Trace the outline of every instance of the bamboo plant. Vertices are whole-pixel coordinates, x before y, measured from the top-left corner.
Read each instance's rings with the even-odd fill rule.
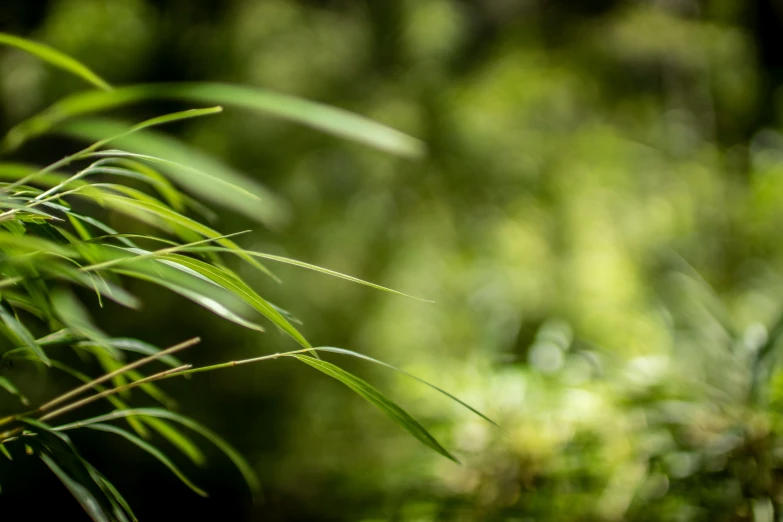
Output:
[[[451,460],[458,460],[413,417],[370,384],[320,357],[318,352],[356,357],[400,371],[382,362],[350,350],[312,345],[283,311],[270,303],[229,268],[224,259],[232,255],[276,280],[267,263],[286,263],[397,294],[401,293],[308,263],[239,247],[233,234],[224,234],[204,224],[198,216],[205,208],[200,201],[227,206],[261,223],[275,226],[283,209],[276,197],[255,181],[183,143],[155,132],[151,128],[182,120],[217,115],[224,105],[284,118],[403,157],[419,158],[425,150],[419,141],[386,126],[342,110],[254,88],[222,84],[169,84],[114,87],[81,63],[43,44],[0,32],[0,44],[28,52],[50,64],[82,78],[93,88],[71,95],[7,131],[0,144],[3,155],[46,133],[63,133],[91,144],[46,166],[0,161],[0,332],[7,340],[0,364],[24,361],[68,374],[81,384],[37,406],[31,406],[18,386],[8,376],[0,376],[0,388],[21,400],[18,412],[0,419],[0,449],[11,466],[24,465],[24,458],[40,458],[96,522],[136,520],[128,502],[105,475],[84,459],[67,434],[73,430],[88,429],[123,438],[156,458],[197,494],[206,495],[155,443],[165,439],[197,465],[203,461],[202,451],[185,433],[191,429],[216,445],[232,460],[253,492],[260,485],[251,467],[225,439],[186,416],[170,410],[160,387],[165,379],[284,357],[295,359],[339,381],[384,412],[389,418],[426,446]],[[179,353],[199,342],[196,337],[163,350],[139,339],[113,338],[93,322],[81,295],[93,295],[99,304],[108,299],[130,309],[137,309],[140,301],[123,286],[130,278],[146,281],[181,295],[236,325],[260,332],[265,329],[248,310],[284,331],[297,346],[293,350],[195,368]],[[171,99],[208,106],[165,115],[132,124],[92,117],[95,113],[156,99]],[[62,361],[65,350],[72,350],[105,372],[95,378]],[[121,213],[128,223],[140,222],[157,234],[143,234],[111,228],[104,216]],[[132,389],[161,401],[161,407],[134,407]],[[101,415],[79,419],[83,406],[101,402],[111,409]],[[431,386],[489,421],[484,415],[443,390]],[[162,362],[168,368],[155,372],[149,369]],[[97,210],[80,213],[81,207]]]

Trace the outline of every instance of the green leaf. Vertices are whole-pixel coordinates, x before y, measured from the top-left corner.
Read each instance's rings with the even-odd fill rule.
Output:
[[[164,86],[162,92],[164,96],[195,102],[224,104],[265,113],[311,127],[318,130],[373,147],[388,153],[410,158],[418,158],[423,156],[425,149],[422,142],[387,126],[345,110],[283,94],[251,87],[235,85],[203,83],[199,84],[181,84]]]
[[[247,177],[220,161],[163,133],[146,130],[118,138],[113,145],[126,152],[111,151],[115,156],[140,159],[158,164],[173,181],[200,197],[235,211],[273,228],[278,228],[287,222],[289,210],[287,204],[262,184]],[[57,130],[67,135],[91,141],[115,134],[128,127],[128,123],[101,119],[72,122]]]
[[[9,393],[17,397],[23,405],[29,405],[29,401],[26,396],[21,393],[18,389],[8,378],[4,377],[0,377],[0,388],[4,389]]]
[[[129,352],[137,353],[149,356],[160,352],[161,349],[150,344],[136,339],[128,338],[107,338],[104,342],[112,347]],[[181,360],[172,355],[165,355],[158,358],[157,360],[173,368],[181,366],[184,364]],[[86,342],[79,342],[77,346],[85,345],[86,346],[94,345],[94,343]]]
[[[126,514],[130,515],[132,522],[138,522],[139,519],[133,513],[133,511],[128,503],[116,487],[105,477],[97,469],[93,468],[93,470],[100,480],[101,484],[109,493],[120,506],[124,509]],[[120,516],[120,513],[116,514]]]
[[[51,457],[45,453],[41,453],[40,456],[43,461],[66,487],[88,514],[95,522],[109,522],[109,518],[101,507],[98,501],[95,497],[88,489],[65,473]]]
[[[432,388],[442,394],[446,396],[495,426],[503,430],[497,423],[482,413],[453,395],[446,391],[418,377],[387,363],[357,352],[345,349],[333,347],[318,347],[314,350],[341,354],[359,358],[388,368],[403,374],[416,380]]]
[[[76,335],[85,337],[94,341],[101,346],[106,346],[107,335],[94,325],[82,303],[70,292],[62,289],[55,289],[52,293],[51,301],[53,306],[62,322]]]
[[[95,86],[106,91],[111,91],[111,86],[87,67],[73,58],[49,46],[5,33],[0,33],[0,44],[11,46],[29,53],[54,66],[80,77]]]
[[[53,367],[58,369],[85,383],[93,382],[93,378],[80,372],[61,362],[53,360]],[[127,419],[129,425],[133,428],[136,433],[145,438],[150,436],[150,433],[143,423],[137,419],[129,416]],[[117,410],[123,410],[130,409],[128,405],[115,395],[109,395],[105,397]],[[107,388],[101,385],[96,385],[92,388],[99,393],[105,391]]]
[[[393,421],[429,448],[457,463],[460,462],[444,448],[440,444],[423,426],[395,403],[388,399],[379,391],[368,383],[330,363],[307,356],[299,355],[289,355],[340,381],[390,417]]]
[[[194,271],[203,276],[216,285],[238,296],[270,320],[304,347],[310,347],[309,343],[299,331],[276,309],[239,278],[226,270],[202,261],[178,254],[169,254],[161,257],[161,262],[167,261]]]
[[[35,338],[27,328],[15,317],[10,313],[0,304],[0,318],[14,335],[42,361],[48,366],[52,366],[49,358],[38,343],[36,342]]]
[[[202,467],[206,462],[206,458],[203,452],[191,439],[174,427],[158,418],[148,417],[144,417],[143,421],[177,448],[195,464]]]
[[[234,464],[240,472],[251,490],[256,494],[260,489],[260,483],[254,471],[240,453],[221,437],[206,427],[187,417],[170,411],[158,408],[136,408],[132,409],[119,410],[103,415],[69,424],[58,426],[54,430],[63,431],[77,428],[95,423],[102,423],[111,420],[133,416],[139,416],[163,418],[177,422],[189,428],[198,433],[218,447]]]
[[[0,245],[6,249],[12,249],[20,252],[29,254],[36,253],[55,255],[69,258],[75,256],[75,252],[71,249],[67,247],[45,239],[27,234],[23,235],[4,232],[0,232]]]
[[[27,439],[29,446],[35,446],[42,459],[50,454],[52,458],[45,462],[66,486],[95,521],[109,521],[108,513],[112,512],[112,502],[101,485],[100,480],[93,467],[81,457],[67,435],[53,431],[50,426],[37,420],[28,418],[19,419],[27,425],[38,436]]]
[[[424,144],[419,140],[382,124],[345,110],[275,92],[257,88],[237,85],[210,83],[180,83],[172,84],[137,85],[118,88],[110,92],[88,92],[72,95],[55,104],[43,112],[17,126],[7,135],[5,148],[15,148],[30,138],[45,132],[61,122],[74,117],[150,100],[163,99],[175,99],[189,102],[217,104],[242,108],[267,114],[298,123],[343,138],[361,143],[398,156],[415,159],[422,157],[426,150]]]
[[[257,257],[296,266],[367,286],[382,291],[391,293],[424,302],[433,303],[433,301],[420,298],[392,289],[385,287],[335,271],[300,261],[284,257],[264,253],[245,250],[241,250],[241,253],[247,256]],[[225,252],[238,255],[240,251],[235,249],[228,249],[211,246],[196,246],[198,247],[187,248],[182,250],[189,252]]]
[[[222,112],[222,106],[208,108],[192,109],[171,113],[155,117],[130,126],[115,134],[103,138],[90,145],[87,150],[96,150],[103,147],[108,144],[134,133],[148,128],[184,120],[215,114]]]
[[[10,453],[6,447],[4,443],[0,443],[0,451],[9,461],[13,461],[13,459]]]
[[[264,331],[263,327],[257,324],[247,320],[240,316],[218,300],[212,297],[183,284],[173,282],[170,278],[163,278],[152,273],[145,273],[138,270],[124,269],[113,269],[113,271],[119,274],[147,281],[168,289],[189,299],[223,318],[247,328],[262,332]]]
[[[184,210],[187,198],[172,185],[167,178],[154,169],[142,162],[126,158],[108,158],[101,160],[107,164],[114,164],[124,168],[129,171],[135,173],[140,178],[145,178],[149,184],[155,187],[167,202],[171,206],[179,211]]]
[[[206,492],[194,484],[188,477],[183,474],[169,458],[154,446],[140,438],[127,431],[112,425],[97,423],[93,423],[85,427],[95,430],[117,434],[136,445],[156,458],[167,467],[188,487],[203,498],[209,496]]]
[[[144,201],[128,197],[94,191],[84,191],[83,194],[115,210],[146,221],[151,224],[160,227],[161,223],[181,227],[213,240],[224,247],[237,252],[236,254],[244,259],[260,270],[274,279],[279,281],[269,270],[244,252],[236,243],[213,229],[181,214],[161,204],[150,201]]]

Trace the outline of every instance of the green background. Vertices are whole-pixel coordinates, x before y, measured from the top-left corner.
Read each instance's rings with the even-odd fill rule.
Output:
[[[442,387],[499,421],[507,435],[413,380],[356,361],[330,357],[395,398],[464,462],[461,467],[425,449],[343,386],[294,361],[277,360],[165,384],[182,411],[213,428],[241,449],[263,479],[263,501],[254,506],[238,475],[218,452],[192,477],[212,495],[198,499],[155,461],[121,441],[84,433],[73,437],[91,461],[123,491],[142,520],[766,520],[782,501],[779,409],[783,385],[773,363],[759,369],[754,354],[769,348],[773,361],[783,306],[783,148],[778,90],[783,64],[783,11],[774,0],[567,1],[563,0],[225,0],[4,0],[0,8],[0,30],[39,40],[74,56],[115,84],[166,81],[221,81],[268,88],[350,109],[425,140],[430,154],[422,162],[400,159],[302,127],[230,108],[220,115],[164,129],[265,184],[287,204],[289,220],[272,231],[221,208],[216,228],[224,232],[255,229],[240,242],[247,247],[300,259],[435,301],[422,303],[286,266],[275,267],[282,286],[249,271],[241,272],[256,289],[303,321],[302,331],[315,345],[344,347],[385,360]],[[187,355],[193,363],[207,364],[294,349],[292,341],[272,329],[263,335],[241,330],[183,299],[140,282],[130,288],[146,302],[142,313],[94,306],[95,320],[112,335],[136,337],[163,346],[199,334],[205,341]],[[3,48],[0,52],[0,122],[5,129],[85,85],[23,53]],[[34,520],[50,511],[64,517],[84,516],[63,487],[40,466],[16,467],[1,484],[0,510],[22,509]],[[29,144],[9,158],[43,163],[58,159],[77,144],[51,137]],[[70,382],[64,377],[30,374],[25,393],[40,400]],[[115,114],[134,121],[187,106],[158,103]]]

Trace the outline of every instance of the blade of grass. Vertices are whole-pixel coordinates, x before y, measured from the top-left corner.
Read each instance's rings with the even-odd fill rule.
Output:
[[[188,102],[221,104],[264,113],[297,123],[378,149],[385,152],[407,158],[418,159],[425,154],[426,148],[421,141],[385,125],[346,110],[262,89],[237,85],[213,83],[167,84],[139,85],[118,88],[110,92],[90,92],[73,95],[62,100],[41,113],[15,127],[8,134],[4,143],[6,150],[17,147],[32,137],[48,131],[60,123],[74,117],[150,100],[163,99],[175,99]]]
[[[332,377],[341,382],[379,409],[389,417],[398,425],[426,446],[456,463],[460,462],[450,453],[417,421],[395,403],[387,398],[379,391],[368,383],[357,377],[328,362],[303,355],[289,355]]]
[[[93,471],[101,481],[103,485],[107,489],[114,499],[131,519],[134,522],[138,522],[137,518],[130,507],[128,503],[117,489],[108,479],[95,469],[93,467]]]
[[[71,73],[83,79],[94,86],[105,91],[111,91],[112,87],[104,80],[83,64],[71,57],[47,45],[9,34],[0,32],[0,44],[13,47],[29,53],[54,66]]]
[[[50,360],[29,330],[16,318],[0,304],[0,318],[14,335],[42,361],[46,366],[51,366]]]
[[[112,425],[99,423],[96,423],[85,426],[90,429],[111,433],[121,436],[153,456],[168,468],[184,484],[197,494],[203,497],[208,497],[208,494],[202,489],[197,486],[183,473],[176,466],[166,455],[157,448],[140,438],[127,431]]]
[[[256,494],[260,489],[260,483],[255,473],[240,453],[216,433],[197,422],[180,414],[158,408],[134,408],[136,409],[119,410],[103,415],[53,428],[58,431],[64,431],[90,425],[96,423],[101,423],[131,416],[138,416],[160,418],[171,420],[177,422],[201,435],[215,445],[230,459],[240,472],[251,490]]]
[[[352,276],[297,260],[275,255],[246,250],[240,250],[244,255],[266,259],[307,269],[370,287],[375,289],[413,299],[422,302],[433,303],[434,301],[428,300],[410,295],[396,290],[372,283]],[[183,250],[194,253],[203,252],[224,252],[239,255],[239,251],[219,247],[209,246],[199,246]]]
[[[94,522],[109,522],[108,517],[93,494],[79,482],[73,479],[60,468],[54,459],[44,453],[40,453],[40,457],[47,466],[65,486],[88,514]]]
[[[428,386],[461,405],[472,412],[503,431],[501,427],[494,421],[476,409],[448,392],[418,377],[392,365],[357,352],[345,349],[333,347],[316,347],[315,350],[346,355],[362,359],[388,368],[412,378]]]
[[[149,158],[157,158],[156,162],[171,179],[197,196],[243,214],[247,217],[273,228],[279,228],[286,223],[289,217],[289,207],[282,199],[260,183],[245,176],[224,163],[166,134],[147,130],[118,138],[113,145],[125,151],[125,157],[154,161]],[[128,123],[101,119],[99,120],[77,121],[69,123],[58,131],[69,136],[91,141],[110,135],[127,128]]]
[[[17,397],[24,406],[29,405],[29,401],[25,395],[21,393],[17,387],[6,377],[0,377],[0,387],[9,393]]]
[[[244,327],[260,332],[264,331],[263,327],[242,317],[218,300],[198,291],[180,284],[172,282],[169,278],[163,278],[155,274],[142,272],[138,270],[124,269],[112,269],[115,273],[138,279],[147,281],[168,289],[190,300],[211,311],[221,317]]]
[[[36,410],[38,412],[47,412],[56,406],[81,394],[88,391],[96,385],[106,382],[114,377],[135,369],[160,358],[190,347],[200,342],[200,338],[196,337],[183,342],[139,360],[124,366],[115,371],[104,375],[57,397],[47,402]]]
[[[169,261],[197,272],[205,277],[216,285],[235,294],[271,321],[304,347],[310,347],[309,343],[299,331],[278,311],[259,295],[248,285],[231,273],[223,269],[196,259],[176,254],[168,254],[161,258],[162,262]]]

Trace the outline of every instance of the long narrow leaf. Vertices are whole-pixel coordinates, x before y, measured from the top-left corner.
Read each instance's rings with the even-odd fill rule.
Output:
[[[310,347],[309,343],[304,337],[283,315],[260,296],[249,286],[231,273],[221,268],[199,260],[176,254],[170,254],[162,257],[162,262],[172,262],[177,265],[183,266],[200,274],[216,285],[235,294],[265,316],[304,347]]]
[[[58,465],[55,460],[45,453],[41,453],[40,456],[43,461],[49,468],[65,486],[89,515],[95,522],[110,522],[108,517],[93,494],[86,488],[63,471]]]
[[[17,397],[23,405],[28,405],[29,401],[25,395],[21,393],[17,387],[6,377],[0,377],[0,387],[9,393]]]
[[[36,342],[35,338],[27,328],[15,317],[10,313],[0,304],[0,317],[5,324],[13,334],[43,362],[48,366],[52,366],[49,358],[38,343]]]
[[[111,194],[93,190],[86,190],[81,193],[108,207],[146,221],[159,227],[161,222],[166,225],[184,228],[202,236],[211,239],[226,248],[236,251],[238,255],[275,280],[280,281],[268,269],[248,255],[233,241],[211,228],[185,216],[159,203]]]
[[[90,92],[73,95],[60,101],[45,111],[22,123],[10,132],[5,144],[7,148],[19,146],[29,138],[47,131],[63,121],[71,118],[135,103],[158,99],[176,99],[188,102],[211,103],[238,107],[267,114],[295,122],[393,154],[409,158],[420,158],[425,152],[425,147],[421,141],[389,127],[348,111],[270,91],[246,86],[210,83],[138,85],[118,88],[110,92]]]
[[[135,155],[140,159],[157,163],[171,179],[198,196],[243,214],[247,217],[273,227],[279,227],[287,222],[289,209],[287,204],[262,184],[247,177],[220,161],[163,133],[147,130],[118,138],[113,145],[122,149],[127,157]],[[106,136],[117,134],[128,127],[128,123],[109,120],[98,119],[83,121],[74,121],[57,130],[69,136],[91,141],[98,140]]]
[[[458,403],[464,407],[502,430],[498,424],[487,416],[453,395],[446,391],[418,377],[392,365],[357,352],[345,349],[333,347],[317,347],[313,350],[335,353],[359,358],[388,368],[412,378],[430,387],[454,401]]]
[[[137,270],[125,269],[115,269],[114,271],[119,274],[147,281],[168,289],[185,297],[191,300],[221,317],[247,328],[262,332],[265,331],[263,327],[240,316],[225,305],[213,297],[204,294],[182,285],[174,283],[169,280],[160,277],[150,273],[144,273]]]
[[[52,457],[51,461],[61,473],[58,474],[48,461],[47,464],[60,478],[88,512],[93,519],[102,521],[110,519],[109,515],[112,511],[112,501],[102,486],[102,482],[95,472],[93,467],[81,457],[67,435],[53,431],[49,425],[37,420],[23,417],[21,421],[38,436],[29,438],[27,443],[36,447],[42,458],[47,453]],[[78,485],[78,489],[69,487],[68,478]]]
[[[450,453],[417,421],[404,410],[386,397],[379,391],[365,381],[328,362],[301,355],[290,355],[293,357],[340,381],[379,409],[388,416],[397,424],[429,448],[457,463],[460,462]]]
[[[170,459],[157,448],[140,438],[127,431],[112,425],[96,423],[85,427],[95,430],[113,433],[121,436],[153,456],[168,468],[188,487],[200,496],[207,497],[207,493],[192,482],[187,476],[182,473]]]
[[[137,522],[138,520],[128,503],[114,485],[104,476],[99,472],[93,468],[94,473],[98,476],[102,484],[109,492],[114,499],[131,519],[133,522]]]
[[[396,290],[379,285],[348,275],[332,270],[315,265],[285,257],[247,250],[228,249],[219,247],[209,246],[199,246],[185,249],[184,250],[188,252],[223,252],[238,255],[242,254],[248,256],[256,257],[270,260],[303,268],[367,286],[372,288],[424,302],[433,303],[432,301],[413,296]]]
[[[101,423],[116,419],[134,416],[154,417],[168,419],[179,423],[198,433],[218,447],[234,464],[240,472],[251,490],[256,494],[260,489],[260,483],[254,471],[240,453],[221,437],[211,430],[191,419],[176,413],[158,408],[136,408],[134,409],[118,410],[111,413],[56,427],[55,431],[63,431],[77,428],[97,423]]]
[[[87,67],[73,58],[49,46],[5,33],[0,33],[0,44],[11,46],[29,53],[56,67],[67,71],[81,78],[95,86],[106,91],[111,91],[111,86],[104,80]]]

